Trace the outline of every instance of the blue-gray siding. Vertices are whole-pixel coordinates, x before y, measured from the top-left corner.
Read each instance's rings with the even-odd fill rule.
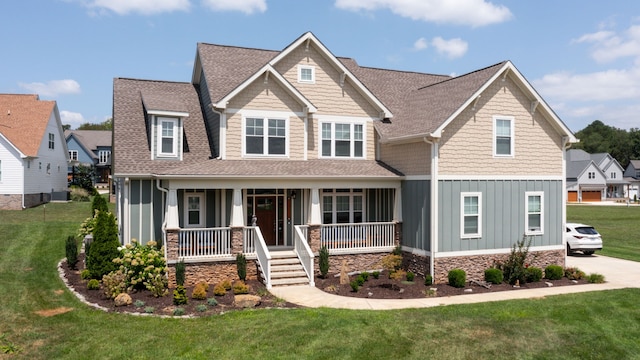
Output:
[[[430,251],[430,203],[431,205],[430,190],[431,182],[428,180],[412,180],[402,182],[402,213],[403,217],[402,240],[402,245],[423,250]]]
[[[525,191],[540,191],[544,192],[543,202],[544,234],[533,236],[532,246],[546,246],[562,244],[562,214],[563,196],[562,181],[548,180],[444,180],[439,182],[439,207],[438,252],[462,251],[509,248],[525,234]],[[482,233],[480,238],[474,239],[461,239],[460,234],[461,210],[461,192],[482,192]]]
[[[155,183],[151,180],[135,180],[133,179],[129,181],[129,213],[130,237],[137,240],[141,243],[144,244],[151,240],[162,242],[162,235],[161,231],[163,209],[162,204],[163,194],[155,187]]]

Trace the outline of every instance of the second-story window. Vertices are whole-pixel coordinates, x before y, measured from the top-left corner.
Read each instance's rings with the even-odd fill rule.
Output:
[[[171,118],[166,118],[158,117],[158,156],[177,156],[178,132],[178,120]]]
[[[55,135],[53,133],[49,133],[48,136],[48,148],[50,149],[54,149],[55,147]]]
[[[250,117],[245,119],[245,154],[250,155],[286,155],[286,141],[287,127],[286,120],[282,119],[264,118]]]
[[[78,160],[78,150],[69,150],[69,160],[76,161]]]
[[[328,157],[360,158],[364,157],[364,139],[363,124],[331,122],[321,123],[321,157]]]
[[[102,164],[106,164],[108,163],[110,158],[111,152],[107,150],[102,150],[100,151],[99,152],[99,163]]]
[[[512,117],[501,116],[499,117],[494,117],[494,156],[499,157],[514,157],[514,126]]]

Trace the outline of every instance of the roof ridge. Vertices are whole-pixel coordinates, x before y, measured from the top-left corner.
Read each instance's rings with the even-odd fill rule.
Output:
[[[503,65],[508,62],[508,60],[504,60],[504,61],[479,69],[463,74],[458,76],[454,76],[439,82],[437,82],[433,84],[427,85],[417,89],[419,90],[451,81],[466,77],[479,72],[484,71],[493,67],[500,66],[498,65]]]
[[[201,45],[214,46],[237,49],[254,50],[261,51],[274,52],[278,53],[282,51],[282,50],[267,49],[263,48],[259,48],[244,46],[227,45],[223,44],[219,44],[203,42],[199,42],[198,41],[197,46]]]
[[[136,78],[122,77],[116,77],[113,79],[120,80],[128,80],[132,81],[149,82],[167,83],[182,84],[188,84],[192,85],[193,84],[189,81],[183,81],[165,80],[145,79]]]

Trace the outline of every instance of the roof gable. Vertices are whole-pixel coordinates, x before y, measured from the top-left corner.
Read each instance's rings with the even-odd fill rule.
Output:
[[[38,151],[47,127],[49,121],[52,115],[56,117],[59,124],[59,116],[57,116],[56,101],[40,101],[38,95],[28,94],[0,94],[0,133],[21,153],[25,156],[30,156],[34,157],[38,155]],[[32,134],[26,137],[25,134]]]

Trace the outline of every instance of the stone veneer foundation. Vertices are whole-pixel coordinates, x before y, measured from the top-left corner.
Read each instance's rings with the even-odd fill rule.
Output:
[[[185,287],[195,286],[197,283],[204,282],[213,285],[217,284],[227,279],[234,281],[239,279],[235,260],[231,261],[200,262],[196,263],[185,263]],[[256,261],[247,259],[247,279],[257,279],[257,273],[258,273]],[[167,266],[168,278],[168,283],[170,288],[176,288],[175,275],[175,264],[171,264]]]
[[[389,255],[391,252],[384,252],[380,253],[353,254],[339,255],[329,255],[329,273],[340,273],[343,261],[346,261],[347,270],[348,272],[359,271],[365,271],[381,269],[380,262],[383,257]],[[316,274],[319,274],[319,258],[316,254],[314,268]]]

